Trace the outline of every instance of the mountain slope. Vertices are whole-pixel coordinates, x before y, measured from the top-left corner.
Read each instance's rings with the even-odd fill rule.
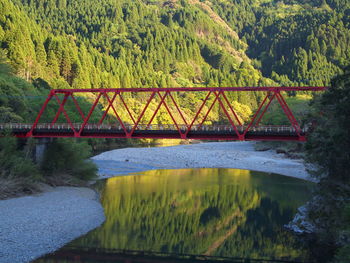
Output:
[[[284,85],[302,84],[309,85],[329,85],[332,77],[342,72],[345,67],[350,64],[350,2],[346,0],[293,0],[277,1],[267,0],[263,1],[257,0],[230,0],[226,1],[220,0],[209,0],[214,10],[234,29],[238,32],[240,37],[246,41],[248,45],[247,54],[259,64],[264,75]]]
[[[283,85],[328,85],[331,77],[342,71],[342,67],[349,62],[349,33],[348,4],[340,5],[341,1],[333,3],[329,0],[323,5],[317,5],[315,0],[310,0],[306,5],[296,0],[280,3],[268,0],[262,2],[255,0],[199,1],[195,0],[169,1],[135,1],[125,0],[121,1],[105,0],[100,1],[84,0],[3,0],[0,5],[1,9],[0,22],[0,45],[19,76],[35,83],[43,83],[50,88],[91,88],[199,86],[244,86]],[[252,96],[243,93],[231,98],[254,109],[260,98],[256,93]],[[181,100],[192,112],[191,102],[201,101],[200,97],[185,97]],[[136,112],[141,105],[137,97],[128,99]],[[210,119],[217,118],[220,111],[216,109]]]
[[[272,83],[262,77],[260,73],[251,66],[247,57],[244,53],[246,46],[234,33],[211,19],[209,15],[200,8],[183,1],[170,5],[166,2],[118,1],[105,0],[101,1],[23,1],[15,0],[17,6],[25,12],[50,34],[56,35],[60,40],[44,40],[46,53],[50,52],[59,60],[60,70],[54,70],[70,85],[74,87],[107,87],[174,86],[213,85],[217,86],[232,85],[257,85],[261,83]],[[89,62],[81,61],[92,56]],[[65,50],[60,50],[60,46],[66,46]]]

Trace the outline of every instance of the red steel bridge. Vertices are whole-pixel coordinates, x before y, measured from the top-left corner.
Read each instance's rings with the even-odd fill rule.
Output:
[[[204,87],[184,88],[136,88],[128,89],[124,88],[114,89],[61,89],[51,90],[34,122],[29,124],[12,123],[0,124],[0,130],[9,130],[15,136],[25,138],[34,137],[38,138],[45,137],[105,138],[152,138],[175,139],[226,140],[272,140],[305,141],[308,130],[307,125],[302,128],[288,106],[283,94],[287,92],[306,91],[323,91],[326,87]],[[260,94],[260,104],[247,123],[242,123],[233,105],[232,94],[249,93]],[[286,117],[288,123],[282,126],[260,125],[261,120],[274,99],[280,105]],[[226,124],[216,124],[206,125],[207,118],[214,107],[218,108],[226,119]],[[181,103],[183,97],[191,95],[203,98],[199,102],[193,100],[193,109],[186,109]],[[164,124],[154,124],[154,120],[163,105],[162,115],[167,114],[172,123]],[[69,102],[76,111],[81,121],[73,121],[69,115],[67,108]],[[55,104],[56,110],[49,121],[44,116],[46,111],[53,110],[48,105]],[[84,111],[80,101],[82,97],[90,103],[88,110]],[[137,98],[138,105],[127,105],[130,97]],[[98,118],[92,116],[98,112],[101,114]],[[195,112],[194,116],[189,116],[189,112]],[[104,108],[102,115],[101,110],[102,104]],[[114,120],[110,121],[112,115]]]

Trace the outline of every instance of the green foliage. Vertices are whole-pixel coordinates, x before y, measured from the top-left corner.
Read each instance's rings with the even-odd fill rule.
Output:
[[[210,18],[202,7],[195,5],[177,4],[173,7],[140,1],[114,1],[110,0],[98,1],[67,1],[64,8],[60,8],[58,2],[51,0],[44,3],[38,0],[28,1],[14,0],[29,16],[19,11],[6,0],[3,5],[3,37],[0,41],[4,42],[10,60],[15,67],[18,74],[28,79],[40,77],[47,80],[54,87],[65,85],[77,88],[97,88],[110,87],[115,88],[177,86],[182,84],[185,78],[192,85],[197,84],[206,85],[210,84],[201,73],[190,79],[185,68],[178,67],[179,63],[186,63],[189,69],[208,67],[212,75],[216,75],[219,85],[237,85],[239,76],[235,71],[245,57],[244,53],[245,45],[232,30],[228,32],[224,22]],[[12,15],[12,32],[8,30],[9,21],[5,18],[8,13]],[[256,72],[254,82],[264,81],[262,75]],[[25,40],[26,51],[21,50],[20,44]],[[17,29],[24,32],[21,36],[14,33]],[[24,24],[30,24],[32,28],[26,28]],[[31,23],[35,19],[39,24]]]
[[[299,0],[277,1],[238,0],[218,1],[134,1],[127,0],[119,1],[109,0],[97,1],[87,0],[68,1],[45,0],[1,0],[0,7],[0,122],[32,122],[50,88],[112,88],[194,86],[229,86],[328,85],[331,78],[342,71],[343,67],[350,62],[349,4],[346,0],[304,1]],[[262,97],[255,93],[249,96],[245,94],[235,94],[228,99],[233,102],[240,117],[244,122],[256,108]],[[186,108],[185,116],[191,116],[203,98],[203,93],[195,96],[187,95],[177,99],[182,108]],[[125,99],[133,112],[139,113],[146,99],[141,96],[131,96]],[[215,121],[228,122],[223,113],[215,106],[208,118],[208,124]],[[80,117],[71,104],[67,103],[68,113],[73,122],[78,122]],[[41,121],[48,121],[58,108],[50,104]],[[153,123],[172,122],[161,107],[160,114]],[[93,98],[80,98],[84,113],[88,111],[89,103]],[[282,123],[280,112],[269,120],[273,124]],[[304,110],[304,104],[295,103],[295,108]],[[98,111],[91,121],[95,120],[103,114]],[[113,122],[114,118],[107,116],[106,121]],[[158,107],[156,103],[151,103],[150,108]],[[62,114],[58,121],[65,121]],[[98,107],[102,110],[105,101]],[[127,113],[120,113],[122,119]],[[287,101],[293,103],[294,97]],[[22,80],[31,81],[32,85]]]
[[[310,110],[309,103],[312,97],[308,95],[304,94],[298,95],[285,98],[288,105],[296,117],[299,124],[303,125]],[[266,124],[283,125],[290,123],[288,119],[281,106],[275,97],[273,101],[270,105],[265,115],[262,119],[262,124]]]
[[[8,0],[4,0],[1,5],[0,28],[0,42],[3,49],[1,57],[7,56],[18,76],[35,82],[39,79],[47,83],[50,88],[156,87],[187,86],[232,86],[293,85],[305,84],[316,85],[326,85],[334,74],[341,72],[341,68],[349,61],[349,22],[346,16],[349,5],[338,1],[327,1],[324,5],[315,0],[306,3],[298,1],[285,1],[285,4],[272,1],[235,0],[204,2],[195,1],[189,5],[186,1],[173,3],[160,1],[84,1],[30,1],[14,0],[15,5]],[[231,99],[254,111],[259,100],[258,96],[239,95]],[[134,106],[133,112],[138,112],[142,104],[137,96],[127,97],[127,103]],[[188,115],[196,109],[190,105],[202,99],[200,95],[188,100],[184,100],[183,106],[189,109]],[[222,115],[216,107],[209,117],[209,122]],[[163,122],[167,119],[157,118],[154,123]],[[248,115],[250,111],[246,109],[243,115]],[[254,59],[252,63],[245,53]],[[72,113],[75,121],[79,116]]]
[[[1,169],[0,172],[0,177],[5,178],[21,178],[21,180],[30,181],[38,181],[41,177],[38,168],[33,163],[28,153],[30,151],[22,151],[18,149],[17,143],[17,139],[13,137],[2,137],[0,140],[0,165]]]
[[[49,144],[48,148],[45,153],[43,162],[41,168],[46,176],[55,176],[60,175],[64,176],[66,174],[76,177],[78,180],[85,181],[95,178],[97,171],[97,167],[91,160],[87,160],[91,154],[91,147],[85,142],[76,142],[71,139],[55,139]]]
[[[241,37],[246,40],[248,45],[247,54],[251,57],[261,62],[261,69],[264,75],[284,85],[329,85],[331,77],[342,72],[342,68],[350,63],[350,26],[349,22],[350,4],[345,0],[336,1],[330,0],[321,1],[317,0],[303,1],[305,0],[273,1],[242,0],[218,1],[211,0],[212,4],[217,13],[227,21],[232,28],[236,29]]]
[[[333,79],[331,87],[321,96],[314,99],[313,103],[314,111],[312,116],[312,120],[316,126],[314,130],[310,135],[306,146],[307,160],[317,165],[318,170],[316,174],[320,180],[317,192],[318,196],[309,206],[309,214],[317,228],[316,239],[320,247],[330,248],[328,247],[338,248],[334,262],[348,262],[349,256],[349,250],[348,241],[350,237],[349,220],[350,180],[348,173],[350,166],[350,141],[349,137],[350,125],[350,68],[347,68],[343,74]],[[334,251],[325,256],[331,257]]]
[[[56,147],[57,152],[51,156],[56,158],[56,155],[67,156],[65,151],[68,150],[72,151],[76,149],[77,153],[71,154],[68,159],[76,163],[76,166],[71,165],[65,166],[63,162],[51,164],[54,170],[45,169],[45,177],[42,176],[43,172],[33,161],[33,155],[35,144],[34,140],[21,141],[11,136],[5,132],[0,139],[0,177],[2,185],[0,198],[5,198],[18,193],[35,191],[37,182],[50,181],[46,176],[51,176],[53,170],[68,173],[73,177],[77,177],[81,181],[88,180],[96,175],[96,168],[91,162],[83,160],[90,156],[90,149],[84,143],[67,145],[63,144],[64,147]],[[28,123],[33,121],[47,95],[47,89],[51,87],[44,81],[39,79],[33,85],[22,79],[12,74],[12,68],[5,62],[0,60],[0,123],[17,123],[26,122]],[[43,121],[50,119],[51,121],[58,108],[58,105],[49,105],[47,111],[43,117]],[[74,122],[78,117],[80,113],[72,111],[73,105],[67,105],[68,113]],[[80,103],[85,111],[88,106],[86,100],[81,98]],[[67,170],[63,169],[67,166]]]
[[[0,48],[0,75],[5,74],[9,75],[10,74],[14,72],[8,63],[6,54],[5,50]]]
[[[337,77],[332,81],[332,85],[321,97],[314,99],[314,105],[315,111],[314,120],[318,125],[309,137],[306,147],[308,154],[308,160],[319,165],[321,173],[326,175],[331,179],[339,180],[348,184],[350,180],[346,172],[350,170],[350,139],[349,135],[350,127],[350,68],[347,68],[344,74]]]
[[[334,259],[333,259],[332,263],[346,263],[350,261],[350,244],[339,249],[336,254]]]
[[[212,11],[204,4],[187,5],[184,1],[173,6],[166,4],[108,0],[100,1],[67,1],[62,5],[55,1],[13,1],[5,0],[1,3],[0,30],[0,43],[17,76],[33,82],[37,86],[56,88],[111,88],[194,86],[246,86],[269,85],[275,82],[264,78],[260,72],[252,67],[250,61],[244,53],[246,46],[228,26]],[[243,96],[234,98],[241,104],[254,108],[257,104],[256,97]],[[128,97],[127,104],[135,106],[133,111],[138,112],[142,104],[137,97]],[[29,109],[36,109],[35,104],[39,105],[43,102],[38,99]],[[219,114],[216,108],[211,118]],[[193,113],[196,109],[185,105]],[[199,101],[201,96],[192,99]],[[41,95],[46,93],[43,87]],[[43,120],[49,119],[43,116]]]
[[[332,262],[333,263],[345,263],[350,261],[350,244],[347,244],[337,250],[337,251]],[[345,236],[345,235],[349,235],[350,231],[350,205],[347,205],[341,214],[341,217],[343,217],[344,223],[344,224],[341,229],[342,234]]]

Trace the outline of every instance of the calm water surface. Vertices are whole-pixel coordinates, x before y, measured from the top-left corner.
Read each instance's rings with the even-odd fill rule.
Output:
[[[70,243],[67,247],[88,247],[110,249],[119,249],[153,251],[235,257],[296,260],[301,261],[305,260],[305,252],[291,234],[284,230],[283,225],[289,222],[293,217],[298,207],[304,204],[311,196],[312,183],[306,182],[302,180],[273,174],[234,169],[210,169],[154,170],[127,176],[122,176],[111,178],[98,184],[106,217],[105,223],[100,227]],[[44,259],[35,262],[45,262]]]

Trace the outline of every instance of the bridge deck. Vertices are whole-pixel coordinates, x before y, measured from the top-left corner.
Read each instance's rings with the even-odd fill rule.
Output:
[[[63,260],[68,263],[71,262],[87,263],[108,262],[133,263],[211,263],[215,262],[224,263],[302,263],[299,261],[293,261],[286,259],[264,259],[250,258],[228,257],[211,256],[190,254],[181,254],[160,252],[112,249],[98,248],[90,248],[66,247],[49,255],[48,255],[43,258],[44,262],[47,262],[44,260]],[[304,263],[308,262],[303,261]]]
[[[59,137],[114,138],[143,138],[184,139],[219,140],[300,140],[300,138],[292,126],[265,126],[251,127],[243,137],[239,137],[234,129],[229,125],[199,125],[193,126],[189,131],[187,125],[145,125],[141,124],[133,131],[131,125],[123,127],[119,125],[111,125],[105,124],[101,125],[95,124],[88,124],[78,133],[82,127],[82,124],[74,124],[71,126],[68,124],[59,124],[38,124],[32,132],[31,137]],[[26,137],[32,126],[31,124],[0,124],[0,131],[7,131],[18,137]],[[243,134],[247,126],[237,126],[238,134]],[[305,136],[308,129],[301,129],[300,135]]]

